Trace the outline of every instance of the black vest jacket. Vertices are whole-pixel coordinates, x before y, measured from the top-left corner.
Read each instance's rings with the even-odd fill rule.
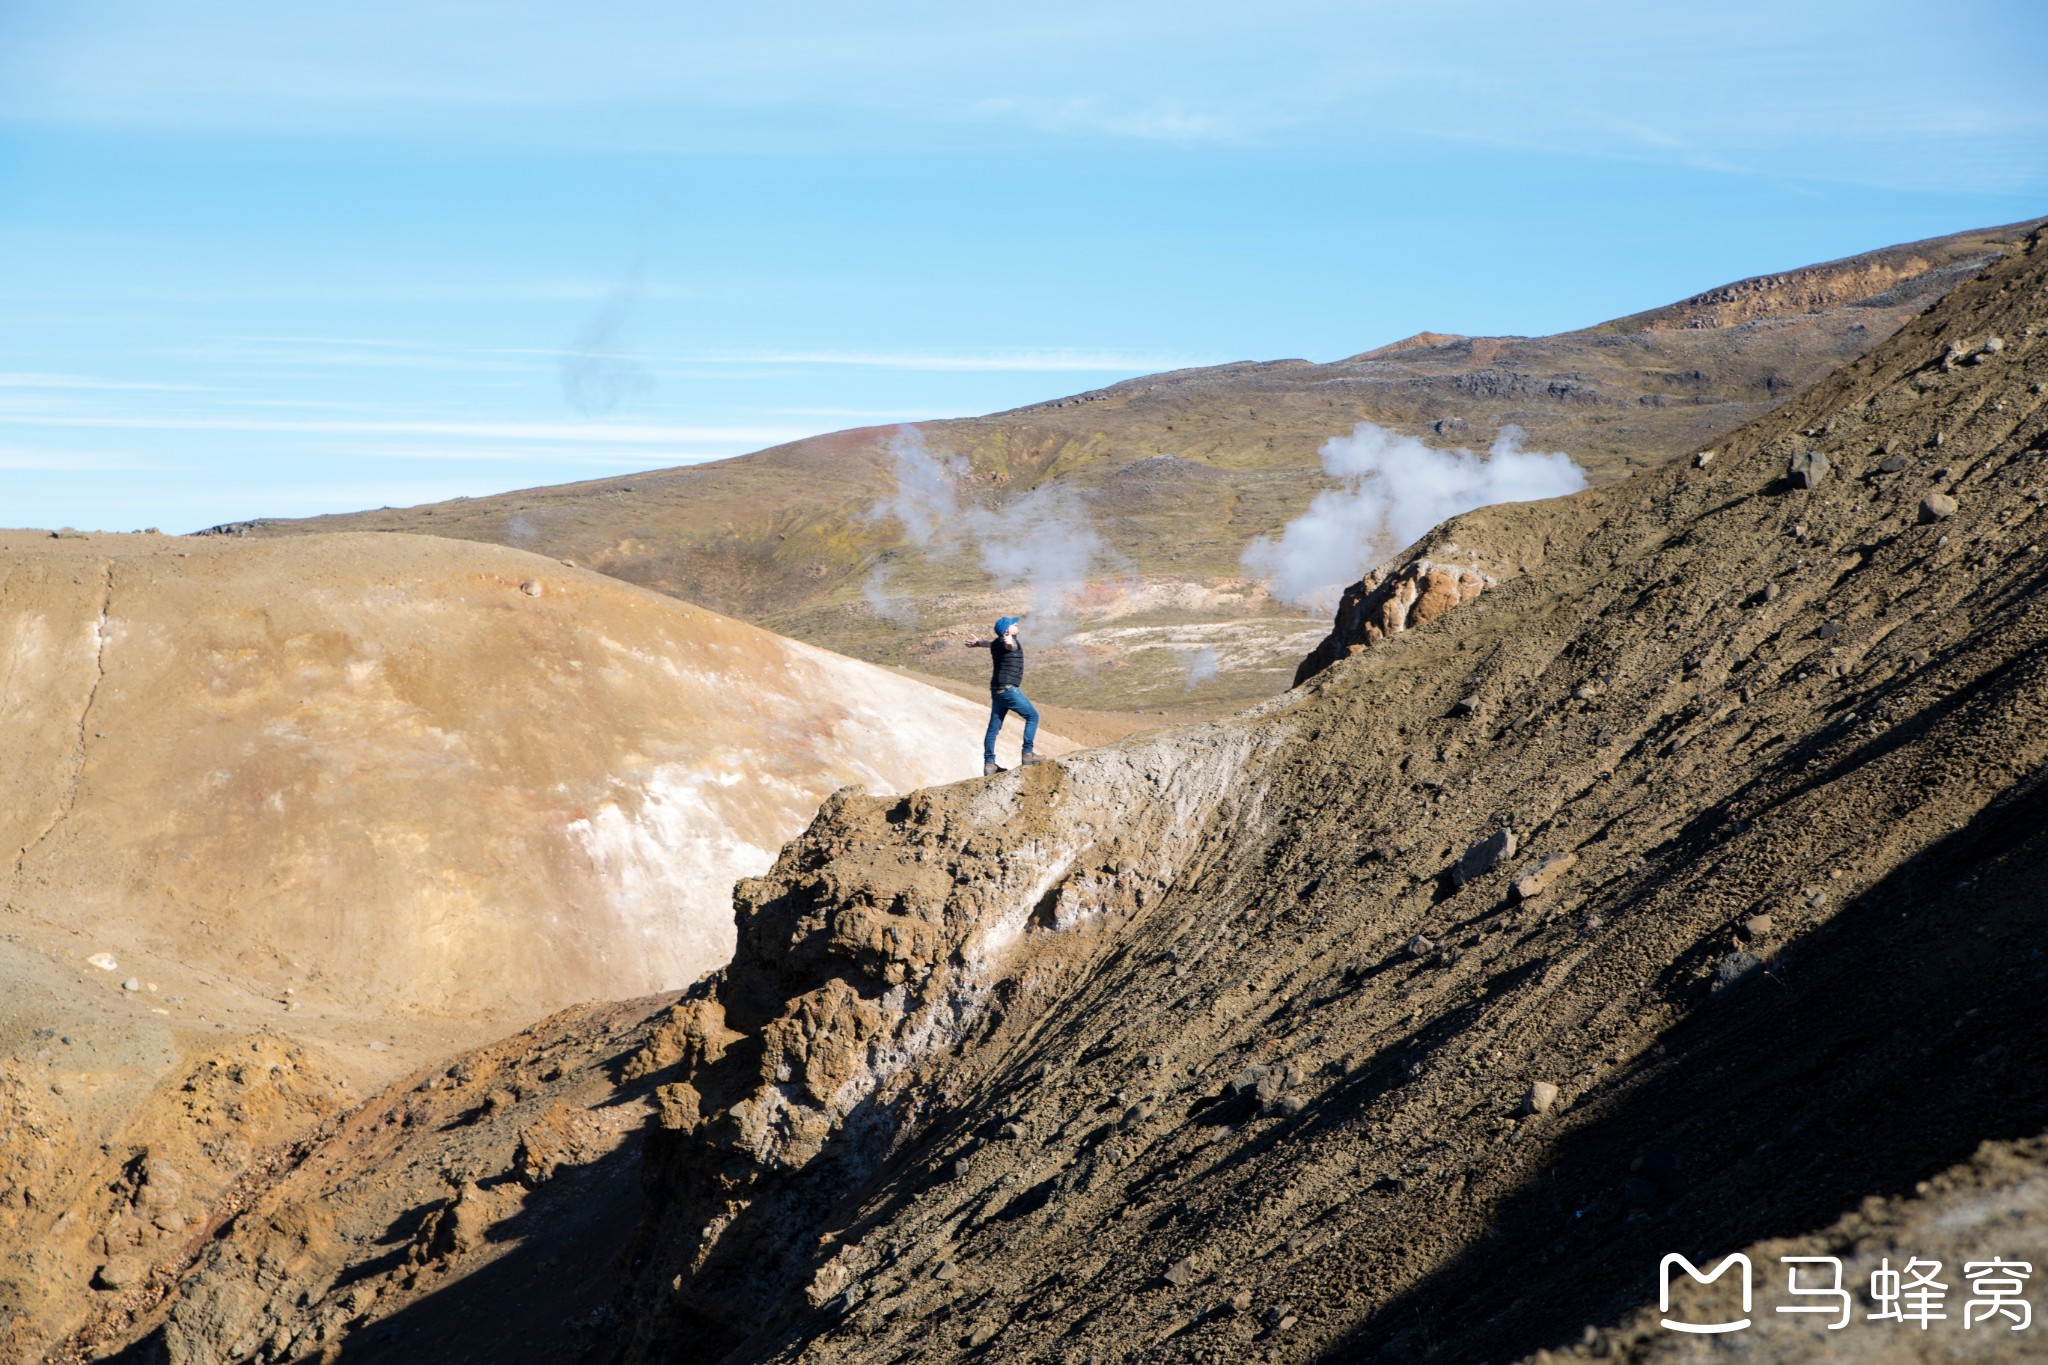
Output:
[[[997,692],[1009,687],[1020,687],[1024,672],[1024,650],[1021,643],[1006,648],[1005,641],[1000,637],[989,643],[992,656],[991,692]]]

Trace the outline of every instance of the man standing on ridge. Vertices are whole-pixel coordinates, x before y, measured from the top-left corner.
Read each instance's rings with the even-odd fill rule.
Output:
[[[992,655],[991,692],[991,714],[984,741],[984,776],[1005,771],[995,760],[995,745],[1007,714],[1013,710],[1025,719],[1021,762],[1028,765],[1041,760],[1033,749],[1040,716],[1021,689],[1024,667],[1024,650],[1017,638],[1017,629],[1023,617],[1003,617],[994,623],[994,639],[966,641],[967,648],[988,648]]]

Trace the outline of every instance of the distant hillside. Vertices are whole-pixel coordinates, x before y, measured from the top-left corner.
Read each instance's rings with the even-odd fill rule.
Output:
[[[931,448],[969,461],[968,499],[1002,509],[1032,489],[1067,489],[1085,503],[1103,546],[1092,567],[1097,587],[1075,611],[1077,634],[1033,659],[1033,687],[1051,700],[1115,710],[1227,706],[1283,689],[1319,628],[1248,581],[1239,557],[1255,537],[1279,531],[1325,485],[1317,450],[1365,419],[1441,446],[1484,449],[1507,423],[1523,427],[1533,447],[1568,452],[1598,484],[1707,445],[1866,350],[2021,238],[2029,224],[1949,236],[1729,285],[1667,307],[1560,336],[1470,338],[1427,333],[1335,363],[1245,362],[1155,375],[990,416],[920,425]],[[972,681],[973,664],[952,642],[1020,603],[1016,584],[993,581],[975,555],[906,544],[896,523],[867,515],[892,485],[888,428],[863,428],[814,437],[727,461],[425,506],[244,526],[262,535],[338,529],[414,531],[515,545],[581,564],[858,657]],[[893,615],[879,615],[866,590],[880,571],[900,600]]]

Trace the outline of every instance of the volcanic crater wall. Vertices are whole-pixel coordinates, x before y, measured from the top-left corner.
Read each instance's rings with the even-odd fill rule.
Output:
[[[1663,1249],[1715,1254],[1772,1231],[1821,1227],[1870,1193],[1912,1185],[1991,1139],[2048,1128],[2048,970],[2038,953],[2048,752],[2048,337],[2048,253],[2039,234],[1870,355],[1695,460],[1556,502],[1490,509],[1459,519],[1457,542],[1486,550],[1493,586],[1439,615],[1336,658],[1294,692],[1239,719],[892,803],[838,797],[766,877],[740,889],[740,955],[679,1007],[640,1062],[665,1096],[629,1332],[634,1359],[670,1359],[685,1338],[734,1359],[1494,1359],[1577,1338],[1583,1323],[1628,1312]],[[1887,1142],[1869,1144],[1855,1115],[1883,1111]],[[1499,1265],[1518,1266],[1520,1294],[1497,1296]]]
[[[1218,825],[1259,823],[1257,761],[1274,737],[1258,727],[1163,733],[976,783],[881,800],[851,790],[836,795],[766,877],[741,883],[735,898],[743,948],[731,968],[692,992],[627,1072],[680,1074],[658,1088],[668,1215],[696,1235],[660,1246],[664,1264],[689,1277],[692,1330],[732,1340],[791,1287],[779,1268],[799,1266],[822,1210],[859,1183],[929,1108],[947,1109],[972,1075],[958,1057],[972,1043],[1004,1030],[1007,1017],[1067,988],[1095,945],[1149,905],[1217,840]],[[654,1353],[666,1326],[650,1322],[644,1344]]]
[[[984,715],[975,705],[903,678],[584,571],[502,548],[408,536],[358,535],[275,542],[124,537],[60,540],[16,534],[0,545],[0,745],[12,760],[0,774],[0,830],[7,838],[0,890],[17,910],[91,928],[108,948],[149,943],[168,956],[346,999],[438,1011],[546,1006],[684,985],[723,961],[731,945],[725,890],[736,876],[761,870],[831,788],[850,780],[898,791],[974,772]]]

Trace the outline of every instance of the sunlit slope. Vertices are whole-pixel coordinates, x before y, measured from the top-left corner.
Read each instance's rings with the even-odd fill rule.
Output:
[[[971,702],[665,597],[515,550],[414,536],[340,535],[260,543],[0,534],[0,875],[13,910],[86,930],[95,947],[133,947],[296,989],[308,997],[442,1012],[505,1006],[528,1018],[564,1001],[682,986],[726,959],[734,940],[728,898],[734,878],[763,870],[830,791],[850,783],[898,791],[977,773],[983,711]]]

